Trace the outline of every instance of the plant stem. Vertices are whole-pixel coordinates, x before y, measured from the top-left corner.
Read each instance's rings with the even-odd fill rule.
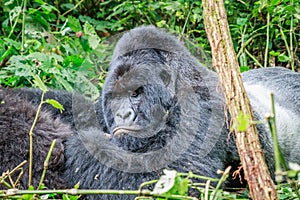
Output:
[[[56,140],[53,140],[52,145],[51,143],[50,149],[45,160],[44,164],[44,168],[40,181],[38,188],[38,189],[42,189],[41,187],[45,177],[49,162],[52,152],[56,143]]]
[[[290,50],[289,43],[288,45],[287,39],[284,33],[281,25],[279,25],[280,33],[285,44],[286,48],[286,49],[288,53],[290,63],[293,63],[291,62],[292,60],[292,52]]]
[[[271,116],[269,120],[268,120],[271,132],[273,138],[274,148],[275,165],[275,169],[276,173],[280,173],[281,171],[280,158],[279,147],[277,133],[276,120],[275,111],[274,94],[272,93],[270,94],[271,100]],[[279,183],[283,180],[279,179],[281,180],[275,180]]]
[[[239,50],[237,54],[237,57],[239,57],[243,52],[246,46],[248,46],[254,39],[255,38],[259,36],[264,35],[263,33],[260,33],[256,34],[249,38],[247,41],[243,42],[243,44],[242,44],[240,49]]]
[[[80,189],[74,189],[54,190],[24,190],[12,189],[8,191],[2,190],[0,190],[0,198],[3,197],[11,197],[15,195],[34,194],[41,195],[54,193],[55,194],[59,194],[80,195],[94,195],[98,194],[102,195],[104,194],[119,195],[133,195],[148,196],[159,198],[178,200],[195,200],[198,198],[193,197],[177,195],[173,195],[167,194],[166,195],[162,194],[155,194],[152,192],[148,190],[138,191],[140,190],[100,190]]]
[[[248,65],[246,56],[245,55],[245,51],[244,53],[245,48],[244,44],[245,40],[245,36],[247,28],[247,25],[245,25],[243,32],[241,34],[241,56],[237,56],[238,59],[239,57],[240,65],[241,66],[246,66]]]
[[[282,164],[285,170],[288,170],[288,168],[285,161],[281,151],[280,148],[277,135],[276,118],[275,111],[275,107],[274,94],[272,93],[270,94],[271,102],[271,116],[267,117],[268,124],[272,135],[274,149],[275,165],[275,170],[276,176],[275,178],[277,183],[279,184],[283,179],[282,175],[281,164]]]
[[[187,173],[179,173],[178,171],[178,176],[185,176],[189,178],[194,178],[204,180],[209,180],[213,182],[217,182],[221,179],[216,178],[212,178],[199,175],[197,175],[191,172]]]
[[[192,3],[190,8],[188,12],[188,14],[185,21],[184,25],[182,29],[181,35],[183,35],[185,31],[187,23],[189,19],[189,17],[193,7],[193,3]]]
[[[221,186],[226,180],[229,176],[230,170],[231,170],[231,166],[230,166],[226,168],[222,176],[215,189],[215,191],[214,189],[212,196],[213,194],[212,200],[216,200],[214,199],[218,198],[218,195],[217,195]]]
[[[245,47],[245,51],[248,56],[254,60],[256,64],[262,68],[263,68],[262,64],[251,54],[250,53]]]
[[[82,0],[79,2],[73,7],[61,15],[61,16],[65,16],[66,15],[70,12],[76,9],[79,5],[85,1],[86,0]]]
[[[22,37],[21,48],[21,52],[22,56],[24,54],[24,50],[25,36],[25,20],[26,16],[25,14],[26,12],[27,0],[22,1],[24,2],[23,9],[23,13],[22,11],[23,16],[22,23]]]
[[[267,28],[266,43],[265,51],[264,62],[264,67],[267,67],[268,63],[268,55],[269,41],[270,37],[269,39],[270,35],[269,37],[270,22],[270,15],[268,11],[267,16]]]
[[[41,101],[38,107],[36,115],[33,123],[29,132],[30,147],[29,152],[29,175],[28,186],[31,186],[32,182],[32,174],[33,158],[33,131],[38,120],[39,115],[41,110],[41,108],[44,102],[43,100],[44,98],[45,92],[43,92],[41,97]]]
[[[293,14],[291,14],[290,29],[289,34],[290,32],[290,54],[291,52],[290,56],[291,62],[290,60],[291,64],[291,67],[293,71],[295,70],[294,67],[294,60],[293,45]],[[294,5],[293,0],[291,0],[291,6],[293,6]]]
[[[14,31],[16,25],[17,25],[20,15],[22,11],[21,10],[18,14],[18,16],[16,18],[11,30],[8,36],[9,39],[10,37]],[[22,5],[21,6],[22,8]]]

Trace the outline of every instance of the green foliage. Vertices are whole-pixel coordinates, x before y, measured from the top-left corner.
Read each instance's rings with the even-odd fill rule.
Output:
[[[188,196],[188,185],[189,181],[188,178],[184,178],[180,177],[176,171],[172,170],[164,170],[164,175],[162,175],[156,184],[154,188],[153,193],[157,195],[165,195],[165,196],[167,199],[169,195],[171,195],[176,194],[174,195]],[[165,199],[165,198],[156,198],[159,200]]]
[[[272,0],[268,1],[264,0],[259,0],[255,1],[243,1],[243,3],[238,2],[226,1],[232,35],[241,66],[262,66],[265,61],[267,66],[282,65],[292,68],[299,67],[299,52],[298,48],[299,44],[299,36],[300,31],[299,20],[300,13],[299,0],[287,1]],[[267,47],[267,53],[265,56],[264,54]]]
[[[111,36],[139,25],[150,24],[167,29],[186,39],[188,48],[202,61],[206,60],[207,53],[210,49],[204,27],[201,1],[183,0],[174,1],[162,0],[137,1],[127,0],[105,0],[100,1],[88,0],[83,1],[77,0],[27,0],[26,9],[24,5],[26,0],[0,0],[0,85],[11,87],[38,87],[46,92],[48,87],[70,91],[76,90],[94,99],[98,96],[106,75],[114,42],[119,38]],[[269,0],[239,1],[225,0],[228,18],[232,37],[242,72],[257,67],[279,65],[295,69],[300,69],[300,22],[300,0]],[[175,195],[187,197],[187,189],[191,187],[190,179],[172,171],[166,171],[155,187],[153,192],[164,197]],[[280,185],[278,191],[281,199],[299,198],[299,168],[291,167],[287,173],[291,184]],[[213,191],[209,190],[209,194],[228,199],[241,199],[249,197],[247,191],[242,195],[232,194],[222,191]],[[250,122],[247,116],[240,115],[236,127],[240,130],[246,129]],[[45,101],[61,111],[64,110],[59,103],[51,99]],[[77,199],[79,196],[63,195],[63,199]],[[201,191],[200,199],[204,199],[205,190],[195,187]],[[32,199],[34,195],[29,194],[22,196],[26,199]],[[22,38],[22,27],[26,29]],[[25,14],[25,21],[23,21],[23,9]]]
[[[22,23],[22,10],[24,6],[24,0],[0,0],[2,6],[0,18],[1,23],[0,50],[0,84],[12,87],[32,86],[34,78],[31,73],[37,74],[46,86],[70,91],[74,89],[85,92],[88,96],[97,96],[97,90],[102,86],[111,53],[111,47],[103,42],[107,37],[124,30],[128,30],[136,26],[144,24],[152,24],[170,30],[193,40],[196,45],[196,49],[202,48],[209,52],[209,47],[203,23],[202,8],[201,2],[190,1],[159,1],[153,0],[149,1],[113,0],[95,2],[91,0],[81,1],[60,0],[56,1],[37,0],[27,1],[25,24]],[[241,71],[245,71],[256,66],[273,65],[282,65],[294,68],[299,68],[299,52],[298,48],[300,39],[300,13],[299,0],[287,1],[271,0],[241,1],[230,1],[225,1],[233,40],[241,67]],[[22,24],[25,28],[24,50],[22,48],[22,40],[21,36]],[[204,58],[202,52],[193,51],[202,62]]]
[[[62,197],[64,197],[61,199],[66,200],[76,200],[80,197],[71,195],[64,194]]]
[[[81,1],[60,0],[54,1],[41,0],[27,1],[25,24],[21,19],[24,6],[24,0],[0,0],[2,6],[0,18],[1,23],[0,50],[0,84],[12,87],[33,86],[35,78],[31,75],[35,73],[46,86],[71,91],[75,89],[92,97],[96,96],[103,83],[112,50],[112,46],[105,43],[107,37],[143,24],[153,24],[159,27],[166,28],[193,41],[196,45],[195,49],[201,48],[209,52],[210,50],[203,23],[202,8],[201,2],[190,1],[158,1],[154,0],[148,1],[115,0],[99,1],[95,2],[91,0]],[[241,71],[245,71],[256,66],[273,65],[282,65],[294,68],[300,67],[299,52],[298,48],[300,39],[300,13],[299,0],[287,1],[271,0],[241,1],[230,1],[225,1],[233,40],[241,67]],[[192,50],[194,54],[198,56],[200,60],[206,62],[203,52]],[[22,24],[25,28],[24,50],[22,46],[22,40],[21,36]]]
[[[64,109],[62,105],[57,101],[53,99],[46,99],[45,102],[51,105],[55,108],[60,110],[61,114],[64,110]]]
[[[35,197],[34,196],[33,194],[26,194],[22,196],[22,199],[27,200],[31,200]],[[29,186],[28,190],[34,190],[34,187],[33,186]]]
[[[1,65],[0,78],[0,84],[12,87],[20,87],[36,85],[43,90],[46,90],[46,86],[69,91],[77,90],[93,98],[97,98],[102,81],[98,80],[105,76],[107,67],[100,64],[107,64],[111,53],[108,53],[111,47],[106,44],[101,44],[101,40],[97,34],[93,26],[86,22],[81,24],[77,18],[70,16],[67,18],[60,17],[60,11],[53,6],[41,0],[31,2],[27,8],[25,27],[24,51],[22,45],[22,41],[20,34],[22,24],[20,20],[22,15],[23,3],[16,1],[2,2],[4,6],[2,13],[7,17],[2,23],[2,29],[4,33],[0,38],[0,61]],[[59,18],[64,18],[63,23],[53,28]]]
[[[248,115],[244,115],[243,112],[240,112],[237,118],[232,127],[232,130],[237,130],[238,132],[242,132],[247,130],[247,129],[251,123],[250,116]]]

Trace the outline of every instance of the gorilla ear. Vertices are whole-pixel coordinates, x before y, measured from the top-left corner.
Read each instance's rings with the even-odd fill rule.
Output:
[[[168,71],[166,70],[161,70],[159,74],[159,76],[165,86],[165,87],[169,88],[170,91],[174,94],[176,93],[177,83],[177,73]]]
[[[165,86],[169,86],[170,83],[172,78],[170,73],[165,70],[162,70],[159,75],[161,79],[165,85]]]

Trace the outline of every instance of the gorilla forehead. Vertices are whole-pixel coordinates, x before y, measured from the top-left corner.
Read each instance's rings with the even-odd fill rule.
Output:
[[[122,95],[126,95],[130,91],[134,91],[139,87],[144,85],[155,84],[167,86],[168,80],[171,75],[167,71],[166,58],[169,53],[154,49],[143,49],[139,50],[133,51],[119,57],[112,61],[110,66],[109,75],[106,80],[103,92],[104,95],[108,93],[114,93]]]

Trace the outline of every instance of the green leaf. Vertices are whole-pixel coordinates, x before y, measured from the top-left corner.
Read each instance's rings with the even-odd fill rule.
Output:
[[[26,194],[22,196],[22,199],[25,200],[33,200],[33,194]]]
[[[176,178],[177,191],[176,194],[183,196],[187,196],[188,192],[188,186],[189,180],[186,178],[182,178],[178,176]]]
[[[76,91],[78,91],[88,97],[94,100],[96,100],[99,96],[99,91],[97,87],[85,77],[82,73],[78,73],[76,77],[75,78],[75,85],[74,87]]]
[[[61,114],[64,110],[64,107],[61,105],[63,104],[61,104],[57,101],[53,99],[46,99],[45,102],[51,105],[55,108],[60,110]]]
[[[21,48],[21,42],[18,42],[14,40],[8,38],[4,38],[4,41],[9,44],[14,46],[17,50],[20,50]]]
[[[275,5],[279,4],[281,0],[271,0],[270,4],[271,2],[271,5]]]
[[[47,67],[47,68],[51,68],[52,67],[51,62],[51,57],[49,55],[42,53],[38,52],[34,52],[34,53],[29,54],[26,58],[30,60],[37,60]]]
[[[38,75],[35,75],[33,76],[35,85],[39,87],[37,88],[40,88],[43,92],[47,92],[48,90],[46,86],[43,81],[42,81]]]
[[[250,115],[244,115],[243,112],[240,112],[237,118],[232,127],[233,129],[237,129],[237,131],[241,132],[246,131],[250,124]]]
[[[66,194],[65,193],[62,197],[63,200],[78,200],[79,197],[74,195]]]
[[[247,18],[237,18],[237,24],[241,26],[244,26],[247,22]]]
[[[169,192],[173,187],[175,183],[175,180],[177,172],[174,170],[164,170],[164,175],[161,176],[159,180],[155,185],[154,190],[153,188],[153,193],[158,194],[163,194]]]
[[[87,22],[84,25],[84,33],[88,38],[89,45],[92,49],[96,49],[100,42],[101,41],[96,32],[93,26]]]
[[[161,176],[159,180],[156,184],[153,191],[154,194],[165,195],[166,197],[170,197],[171,200],[172,196],[172,195],[176,195],[187,196],[188,194],[188,185],[189,181],[188,178],[181,178],[175,170],[164,170],[164,175]]]
[[[10,47],[4,52],[6,53],[2,53],[4,54],[0,56],[0,62],[1,62],[11,54],[12,50],[12,46],[8,46]]]
[[[300,14],[295,14],[293,15],[296,19],[300,20]]]
[[[288,62],[289,61],[289,57],[283,54],[281,54],[278,56],[278,60],[281,62]]]
[[[79,182],[75,184],[73,188],[75,189],[79,189],[80,185],[80,182]]]
[[[65,80],[61,77],[59,76],[55,76],[56,80],[68,91],[73,91],[73,89],[71,85]]]
[[[74,17],[73,18],[70,14],[68,17],[68,23],[67,23],[70,28],[75,32],[77,32],[82,31],[82,30],[79,20]]]
[[[249,66],[240,66],[240,71],[241,73],[247,71],[251,70],[250,69]]]
[[[275,57],[280,55],[280,52],[271,51],[269,52],[270,56],[275,56]]]
[[[81,67],[82,63],[84,60],[84,58],[81,58],[81,56],[77,54],[72,55],[68,56],[67,56],[64,61],[63,64],[64,62],[64,66],[65,66],[72,69],[77,70]]]
[[[23,198],[21,199],[28,200],[32,200],[34,195],[35,194],[27,194],[23,195]],[[28,189],[29,190],[31,191],[34,190],[34,186],[30,185]]]

